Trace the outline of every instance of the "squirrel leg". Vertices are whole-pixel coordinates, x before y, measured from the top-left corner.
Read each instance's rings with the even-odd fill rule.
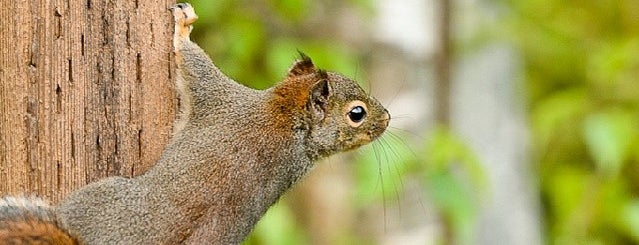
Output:
[[[190,40],[189,36],[192,29],[192,25],[198,18],[192,6],[187,3],[179,3],[171,8],[175,22],[175,29],[173,41],[177,71],[176,87],[180,100],[180,113],[179,118],[174,128],[174,134],[182,130],[188,122],[208,115],[210,111],[216,109],[215,105],[220,105],[220,102],[227,100],[229,91],[237,91],[239,86],[236,82],[224,75],[213,63],[206,53],[196,44]]]

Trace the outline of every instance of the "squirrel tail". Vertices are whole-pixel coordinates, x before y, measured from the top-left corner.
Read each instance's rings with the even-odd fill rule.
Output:
[[[9,196],[0,198],[0,245],[9,244],[60,244],[64,245],[71,244],[77,244],[79,243],[64,230],[57,225],[53,208],[43,200],[39,198],[29,197],[13,197]]]

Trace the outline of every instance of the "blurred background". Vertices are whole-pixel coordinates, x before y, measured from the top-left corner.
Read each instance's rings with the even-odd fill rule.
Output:
[[[639,244],[639,0],[562,1],[558,0],[454,0],[239,0],[192,1],[201,19],[195,24],[194,39],[208,52],[223,71],[240,82],[256,88],[267,88],[283,78],[300,50],[308,54],[320,68],[339,72],[356,80],[388,108],[393,118],[390,127],[381,139],[356,151],[332,157],[318,164],[313,172],[270,209],[244,244]]]

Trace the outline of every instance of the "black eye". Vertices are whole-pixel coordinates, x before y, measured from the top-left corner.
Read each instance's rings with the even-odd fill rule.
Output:
[[[362,121],[366,116],[367,114],[365,110],[362,106],[355,106],[349,111],[348,116],[353,122],[358,123]]]

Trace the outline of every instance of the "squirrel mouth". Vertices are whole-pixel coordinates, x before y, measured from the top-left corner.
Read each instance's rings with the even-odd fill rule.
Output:
[[[382,135],[385,132],[389,125],[390,121],[390,114],[386,113],[384,118],[378,123],[373,124],[371,129],[368,133],[371,140],[371,141],[376,139]]]

